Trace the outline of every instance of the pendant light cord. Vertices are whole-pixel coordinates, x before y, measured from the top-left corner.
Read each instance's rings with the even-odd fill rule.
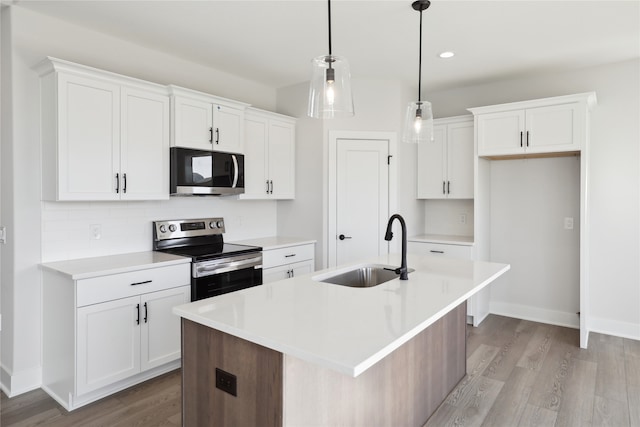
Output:
[[[422,102],[421,101],[421,73],[422,51],[422,10],[420,10],[420,19],[419,40],[419,69],[418,90],[418,103]]]
[[[331,28],[331,2],[332,1],[328,0],[328,33],[329,55],[332,55],[332,47]]]

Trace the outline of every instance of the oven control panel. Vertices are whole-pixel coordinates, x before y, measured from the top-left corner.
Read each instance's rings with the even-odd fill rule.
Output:
[[[173,220],[157,221],[153,222],[154,241],[170,239],[193,237],[221,234],[225,232],[224,219],[217,216],[217,218],[208,218],[181,220]]]

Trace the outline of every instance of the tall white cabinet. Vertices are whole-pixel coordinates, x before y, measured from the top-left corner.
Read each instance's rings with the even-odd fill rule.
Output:
[[[41,132],[43,159],[42,199],[57,201],[123,200],[160,200],[169,198],[169,97],[166,87],[49,57],[36,68],[41,76]]]
[[[561,312],[548,304],[555,301],[554,290],[543,287],[550,280],[544,275],[562,269],[550,265],[542,269],[527,269],[529,264],[518,259],[520,265],[514,266],[509,274],[513,275],[522,267],[520,283],[510,283],[508,296],[521,295],[519,300],[492,301],[492,306],[501,307],[500,314],[580,328],[580,346],[586,349],[589,332],[589,284],[588,252],[589,239],[587,223],[588,211],[587,203],[589,188],[586,177],[589,163],[589,111],[597,105],[595,92],[585,93],[474,108],[468,109],[474,114],[476,147],[475,167],[474,234],[478,260],[492,260],[492,246],[491,237],[500,234],[500,223],[491,223],[492,207],[498,198],[496,194],[492,194],[492,164],[497,161],[518,159],[578,156],[579,166],[579,223],[576,231],[562,226],[563,219],[561,214],[550,225],[537,223],[530,226],[546,227],[546,233],[579,232],[579,271],[573,272],[574,276],[579,277],[579,294],[572,297],[579,302],[579,310]],[[534,287],[538,302],[534,303],[521,298]],[[531,246],[531,256],[535,257],[536,242],[529,240],[515,244]],[[499,167],[500,171],[513,169],[519,173],[524,169]],[[494,261],[509,262],[506,258]],[[519,291],[518,286],[529,287]],[[547,191],[555,191],[551,185]],[[554,172],[545,170],[546,175]],[[546,209],[542,203],[539,209]]]
[[[292,117],[253,108],[248,108],[245,115],[245,193],[239,197],[245,199],[295,199],[295,138],[296,120]]]

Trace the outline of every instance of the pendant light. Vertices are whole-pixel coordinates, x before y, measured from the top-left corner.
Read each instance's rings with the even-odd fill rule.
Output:
[[[310,83],[308,107],[308,116],[316,118],[325,118],[350,117],[354,115],[354,109],[351,88],[349,64],[344,58],[332,54],[331,23],[331,1],[328,0],[328,26],[329,54],[312,59],[312,77]]]
[[[412,3],[412,8],[420,13],[420,22],[419,59],[418,97],[418,102],[410,102],[407,109],[403,131],[402,141],[409,143],[416,143],[433,140],[433,115],[431,102],[421,100],[421,73],[422,51],[422,12],[430,6],[430,0],[417,0]]]

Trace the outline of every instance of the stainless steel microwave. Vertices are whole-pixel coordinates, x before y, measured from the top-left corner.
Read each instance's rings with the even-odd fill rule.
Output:
[[[218,152],[178,147],[171,147],[170,152],[170,194],[176,196],[201,195],[215,195],[219,196],[240,194],[244,193],[244,155],[233,153]]]

